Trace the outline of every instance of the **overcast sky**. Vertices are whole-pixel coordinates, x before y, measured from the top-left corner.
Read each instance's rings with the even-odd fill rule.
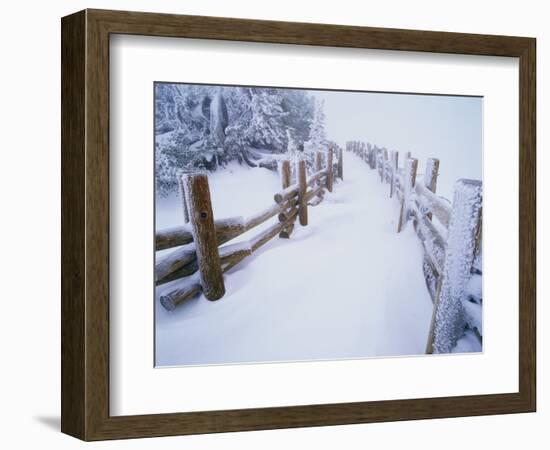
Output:
[[[364,93],[333,91],[312,91],[314,97],[325,100],[326,124],[327,136],[341,145],[350,140],[361,140],[404,153],[410,151],[413,157],[419,158],[419,172],[423,172],[426,158],[435,157],[440,159],[440,177],[438,183],[438,193],[448,197],[452,195],[454,181],[459,178],[482,179],[482,99],[478,97],[468,97],[375,93]]]

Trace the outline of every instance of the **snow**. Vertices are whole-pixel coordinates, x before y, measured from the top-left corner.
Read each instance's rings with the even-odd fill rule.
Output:
[[[309,210],[309,226],[296,225],[290,239],[275,238],[224,275],[227,295],[215,302],[207,301],[202,295],[187,301],[170,313],[159,304],[159,295],[169,290],[177,281],[157,287],[156,308],[156,366],[194,365],[375,357],[424,354],[432,312],[432,302],[425,284],[422,268],[423,254],[422,245],[411,226],[396,234],[400,203],[389,197],[389,184],[381,184],[375,171],[351,152],[344,152],[344,180],[335,184],[333,193],[326,193],[324,202]],[[273,202],[273,195],[281,189],[279,176],[274,172],[259,168],[249,168],[235,164],[208,176],[215,218],[252,215],[269,207]],[[180,225],[183,221],[181,202],[174,194],[166,199],[157,199],[157,229]],[[260,226],[240,236],[238,240],[243,242],[262,231]],[[264,229],[277,222],[274,218],[263,224]]]

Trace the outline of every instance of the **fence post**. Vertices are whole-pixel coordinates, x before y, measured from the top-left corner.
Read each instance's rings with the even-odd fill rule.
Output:
[[[410,158],[405,161],[405,169],[403,177],[403,188],[397,232],[401,232],[405,225],[408,219],[409,209],[409,204],[415,183],[418,163],[418,159]]]
[[[383,150],[384,149],[379,149],[378,153],[379,165],[380,182],[383,183],[384,162]]]
[[[225,294],[225,290],[222,269],[219,256],[217,239],[207,175],[202,173],[197,175],[184,175],[184,181],[187,204],[189,209],[189,214],[196,251],[202,289],[205,296],[208,300],[218,300]]]
[[[315,172],[318,172],[322,170],[322,154],[320,151],[316,151],[315,156]],[[316,186],[320,187],[322,184],[322,180],[320,177],[316,183]],[[319,198],[323,196],[320,192],[317,197]]]
[[[189,221],[189,214],[185,192],[185,186],[183,180],[183,176],[179,176],[178,179],[179,189],[181,198],[184,223],[188,223]]]
[[[326,183],[328,192],[332,192],[333,190],[333,150],[331,146],[328,150],[327,155],[327,179]]]
[[[291,185],[291,166],[289,160],[283,160],[281,167],[281,184],[283,190],[287,188]],[[278,237],[288,239],[293,231],[294,225],[293,223],[284,229],[279,233]]]
[[[388,149],[386,148],[384,148],[384,158],[382,161],[382,180],[383,182],[387,182],[388,180],[388,171],[387,173],[388,167]]]
[[[291,182],[291,174],[290,161],[285,159],[282,163],[281,168],[281,182],[282,188],[283,190],[290,186]]]
[[[315,156],[315,172],[322,170],[322,155],[320,151],[316,151]]]
[[[338,178],[342,180],[343,180],[343,149],[341,148],[339,149],[338,158]]]
[[[306,171],[305,160],[302,159],[298,161],[297,173],[298,177],[298,185],[299,189],[298,194],[299,203],[298,212],[300,225],[305,226],[308,224],[308,220],[307,201],[306,197],[307,189],[307,178]]]
[[[464,291],[470,277],[476,249],[476,240],[481,222],[482,194],[482,182],[475,180],[460,180],[456,181],[448,233],[444,267],[441,275],[440,284],[433,311],[432,320],[427,346],[427,353],[449,353],[462,335],[465,326],[464,309],[462,302]]]
[[[424,177],[424,184],[427,189],[434,193],[436,192],[437,180],[440,162],[437,158],[430,158],[427,160],[426,167]],[[428,212],[426,215],[429,220],[433,219],[432,218],[432,214]]]
[[[398,151],[392,151],[390,164],[391,170],[390,191],[390,198],[394,198],[393,197],[395,190],[395,184],[397,175],[398,167]]]

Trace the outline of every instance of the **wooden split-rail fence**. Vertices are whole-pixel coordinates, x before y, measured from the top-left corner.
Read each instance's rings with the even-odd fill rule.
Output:
[[[427,286],[434,304],[426,351],[428,353],[449,353],[469,326],[481,342],[482,337],[481,316],[481,298],[472,298],[468,288],[475,281],[481,282],[482,270],[482,182],[477,180],[460,179],[456,182],[452,203],[436,194],[437,181],[440,163],[439,159],[429,158],[425,164],[423,179],[418,172],[418,160],[405,153],[400,167],[398,152],[357,141],[346,142],[346,149],[356,154],[378,173],[381,182],[389,184],[389,197],[399,201],[398,233],[404,229],[408,221],[412,221],[415,231],[423,246],[424,254],[423,268]]]
[[[300,159],[293,168],[289,160],[283,160],[280,166],[282,190],[276,193],[272,205],[246,219],[239,217],[215,220],[213,214],[207,174],[186,174],[181,177],[180,185],[184,222],[181,226],[157,231],[155,235],[155,250],[160,251],[172,248],[176,249],[158,259],[155,265],[155,281],[157,286],[178,279],[169,290],[160,296],[160,302],[168,310],[172,310],[185,301],[201,293],[209,300],[219,300],[225,293],[223,274],[238,264],[276,236],[288,239],[294,230],[296,219],[302,227],[308,225],[308,207],[320,204],[324,200],[325,190],[332,193],[335,177],[343,179],[343,150],[336,147],[337,159],[330,147],[326,153],[315,152],[314,173],[308,176],[305,160]],[[241,235],[275,217],[279,220],[247,241],[224,245]]]

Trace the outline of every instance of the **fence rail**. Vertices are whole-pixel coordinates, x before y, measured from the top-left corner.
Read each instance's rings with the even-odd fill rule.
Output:
[[[183,210],[185,223],[180,226],[157,231],[155,235],[155,251],[176,248],[171,252],[157,259],[155,267],[155,282],[157,286],[171,281],[179,280],[171,289],[160,297],[161,304],[168,310],[172,310],[185,301],[201,293],[209,300],[219,300],[225,293],[223,274],[231,269],[275,237],[290,238],[297,219],[301,226],[308,225],[308,208],[319,205],[324,200],[325,190],[332,192],[334,183],[334,173],[338,178],[343,179],[343,150],[338,147],[338,161],[334,165],[333,156],[333,149],[329,148],[326,154],[326,162],[323,168],[323,153],[315,152],[315,172],[308,177],[305,160],[301,159],[297,162],[294,172],[295,183],[291,185],[292,175],[292,168],[289,160],[283,161],[280,168],[282,190],[274,194],[274,203],[265,209],[245,219],[241,217],[214,220],[207,174],[184,175],[180,183]],[[226,243],[276,217],[277,221],[248,240],[232,244]]]
[[[451,351],[467,328],[473,331],[481,342],[482,337],[481,316],[481,295],[473,295],[471,285],[481,284],[482,235],[481,231],[482,191],[482,181],[459,179],[456,184],[452,203],[436,194],[440,162],[434,158],[427,159],[423,180],[418,179],[418,160],[405,153],[401,167],[399,167],[399,153],[358,141],[351,141],[346,143],[346,150],[354,153],[378,173],[381,183],[390,183],[389,198],[395,197],[399,200],[398,234],[411,221],[424,249],[423,269],[426,283],[434,304],[426,351],[428,353],[446,353]]]

